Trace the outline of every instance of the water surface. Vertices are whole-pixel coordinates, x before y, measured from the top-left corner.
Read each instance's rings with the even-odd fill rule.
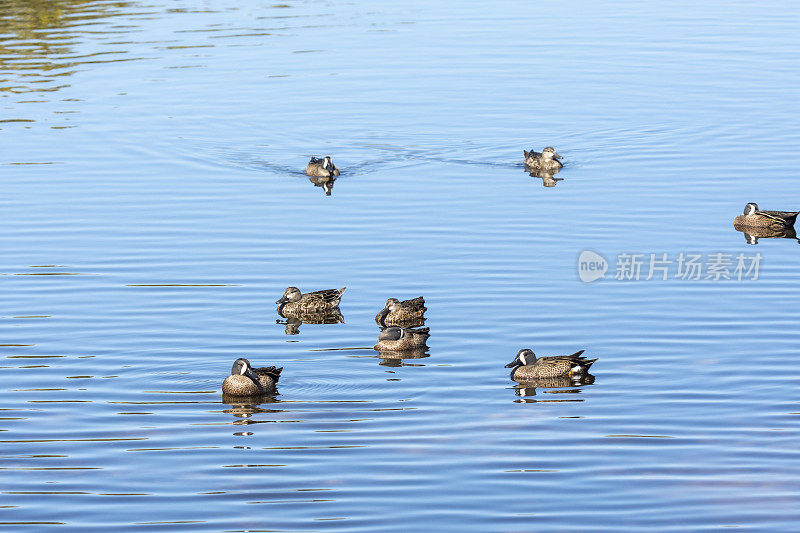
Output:
[[[0,244],[0,287],[0,409],[0,523],[10,530],[387,531],[682,530],[795,530],[800,528],[798,351],[799,247],[796,239],[766,239],[750,246],[731,222],[749,200],[766,209],[798,209],[798,6],[779,2],[552,4],[546,9],[513,3],[321,3],[141,2],[0,0]],[[762,254],[759,280],[662,280],[615,281],[617,254],[713,254]],[[375,316],[387,297],[427,298],[428,356],[397,360],[377,358]],[[597,358],[592,384],[552,388],[515,387],[503,365],[527,345],[542,355],[577,351]],[[347,286],[339,324],[302,324],[289,336],[273,303],[290,284],[308,290]],[[275,400],[256,405],[221,402],[220,383],[239,355],[285,368]],[[522,150],[554,145],[567,162],[554,188],[522,171]],[[302,173],[309,156],[331,154],[342,172],[328,195]],[[611,263],[605,280],[589,284],[578,280],[577,257],[589,248]]]

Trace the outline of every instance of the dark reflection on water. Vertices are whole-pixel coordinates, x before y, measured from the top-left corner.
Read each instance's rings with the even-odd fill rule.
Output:
[[[541,398],[542,394],[578,394],[582,392],[581,386],[592,385],[595,381],[595,376],[588,374],[584,374],[579,376],[555,378],[541,378],[518,384],[513,387],[515,394],[522,398],[514,401],[520,402],[529,403],[561,401],[585,401],[581,398]],[[535,399],[532,397],[537,396],[537,389],[539,397]]]
[[[422,366],[424,365],[406,363],[405,360],[414,359],[422,359],[430,357],[429,348],[426,346],[403,351],[394,351],[384,350],[378,351],[379,364],[382,366],[396,367],[405,366]]]
[[[281,310],[278,314],[286,320],[277,319],[275,323],[285,325],[285,335],[296,335],[300,333],[300,325],[305,324],[345,324],[345,319],[338,307],[324,312],[315,313],[309,312],[300,312],[285,316]]]
[[[337,178],[335,177],[308,177],[309,180],[314,186],[321,187],[326,196],[330,196],[332,193],[333,186]]]
[[[555,187],[559,181],[563,181],[563,178],[554,178],[555,174],[557,174],[562,170],[558,169],[552,171],[538,170],[534,171],[530,171],[527,168],[526,171],[532,177],[542,178],[542,185],[545,187]]]
[[[771,228],[767,227],[763,228],[736,226],[733,226],[736,230],[742,233],[747,243],[753,245],[758,244],[758,239],[791,239],[799,242],[794,228]]]
[[[265,408],[264,405],[276,404],[278,401],[274,395],[265,395],[249,397],[233,396],[222,393],[222,403],[229,405],[222,412],[234,416],[233,424],[237,425],[270,422],[274,422],[274,419],[270,420],[269,417],[254,417],[261,414],[271,414],[281,412],[278,410]]]

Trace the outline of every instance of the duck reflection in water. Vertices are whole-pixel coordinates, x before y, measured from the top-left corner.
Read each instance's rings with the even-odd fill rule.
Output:
[[[278,318],[275,323],[285,325],[285,335],[296,335],[300,333],[299,329],[302,324],[332,324],[345,323],[345,319],[338,308],[324,312],[316,313],[304,313],[298,312],[294,313],[289,316],[285,316],[279,310],[279,315],[286,319],[282,321]]]
[[[335,177],[312,177],[314,176],[308,178],[309,180],[314,186],[322,188],[326,196],[331,196],[332,192],[333,185],[337,178]]]
[[[222,399],[222,403],[227,404],[228,408],[224,409],[223,412],[234,416],[233,425],[245,425],[272,422],[275,422],[274,418],[261,419],[261,417],[255,419],[255,415],[264,414],[273,414],[281,411],[277,409],[270,409],[259,406],[270,404],[276,404],[280,401],[273,396],[266,395],[247,397],[227,395],[223,394]]]
[[[379,350],[377,356],[380,360],[378,365],[391,367],[412,366],[424,366],[422,365],[408,364],[403,361],[410,359],[422,359],[430,357],[427,346],[423,346],[407,350],[400,351],[394,350]]]
[[[526,168],[526,172],[532,177],[541,178],[542,180],[542,185],[545,187],[555,187],[559,181],[563,181],[563,178],[555,178],[554,175],[561,171],[560,169],[548,170],[533,170]]]
[[[796,234],[796,230],[792,227],[786,227],[782,228],[778,227],[761,227],[763,228],[751,227],[735,226],[736,230],[743,233],[747,244],[756,245],[759,238],[779,239],[781,238],[798,240],[799,241]]]
[[[537,378],[527,381],[519,383],[513,387],[516,396],[521,397],[518,401],[523,403],[580,401],[584,399],[575,397],[563,398],[535,399],[533,397],[537,395],[537,389],[544,393],[553,394],[569,394],[576,395],[582,392],[581,386],[592,385],[596,378],[590,374],[581,374],[583,375],[552,378]]]

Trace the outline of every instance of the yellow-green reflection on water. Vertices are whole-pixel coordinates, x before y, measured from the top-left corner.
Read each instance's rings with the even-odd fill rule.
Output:
[[[124,14],[121,10],[130,6],[131,2],[107,2],[92,0],[0,0],[0,72],[5,72],[7,77],[0,78],[0,91],[11,93],[50,92],[68,86],[67,77],[76,72],[85,56],[76,56],[80,44],[85,37],[86,26],[93,25],[104,19]]]

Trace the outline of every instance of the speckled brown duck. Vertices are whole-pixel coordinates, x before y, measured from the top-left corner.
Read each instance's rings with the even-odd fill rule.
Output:
[[[424,314],[426,310],[424,297],[420,296],[409,300],[400,301],[396,298],[391,298],[387,299],[384,309],[379,312],[375,318],[376,322],[382,326],[397,326],[410,327],[424,324]]]
[[[568,376],[575,376],[586,373],[597,359],[588,359],[580,356],[584,350],[579,351],[571,355],[542,357],[537,357],[531,349],[521,349],[513,361],[505,366],[512,369],[510,376],[512,380],[521,382],[544,378],[554,378]]]
[[[329,156],[321,158],[312,157],[306,168],[306,174],[309,176],[324,177],[329,177],[339,176],[340,172]]]
[[[529,152],[524,150],[524,159],[526,168],[531,172],[556,172],[563,167],[562,163],[558,160],[563,158],[552,147],[548,146],[540,153],[533,150]]]
[[[222,389],[223,394],[230,396],[246,396],[271,395],[276,393],[276,386],[283,368],[276,368],[275,366],[258,368],[253,368],[248,360],[244,358],[238,358],[233,364],[230,375],[223,380]]]
[[[797,216],[800,211],[795,212],[773,211],[761,211],[756,203],[746,203],[743,214],[735,217],[734,224],[734,228],[772,228],[776,229],[792,227],[794,226]]]
[[[424,348],[429,335],[429,328],[403,328],[396,326],[390,326],[381,329],[378,340],[373,349],[380,352],[389,351],[406,351]]]
[[[337,308],[339,304],[346,287],[339,289],[331,289],[323,290],[307,293],[303,293],[296,287],[288,287],[281,298],[276,301],[279,306],[278,311],[281,316],[286,317],[297,317],[302,319],[301,315],[306,314],[324,313]]]

